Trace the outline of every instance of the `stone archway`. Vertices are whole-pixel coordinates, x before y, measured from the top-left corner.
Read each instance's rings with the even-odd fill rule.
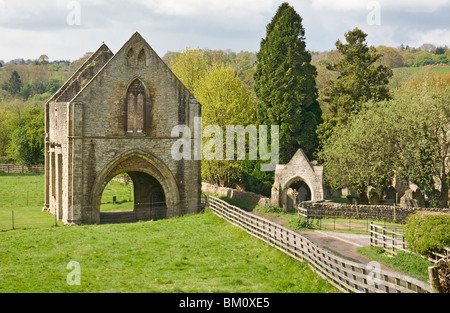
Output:
[[[177,185],[174,177],[171,172],[163,162],[151,155],[139,150],[132,150],[120,155],[107,165],[96,177],[91,193],[90,201],[92,205],[92,220],[97,224],[101,223],[100,207],[103,191],[110,180],[119,174],[124,173],[128,173],[133,181],[135,201],[134,213],[137,220],[147,220],[164,218],[168,218],[180,215],[179,209],[180,197]],[[158,212],[152,211],[152,197],[154,200],[154,194],[158,194],[160,199],[164,198],[164,205],[159,206]]]
[[[271,203],[274,206],[280,207],[288,210],[292,209],[298,200],[296,200],[298,195],[292,194],[293,190],[289,191],[292,185],[298,184],[297,190],[302,187],[306,190],[306,199],[314,201],[322,200],[324,199],[323,178],[323,167],[311,164],[311,163],[300,148],[288,164],[282,165],[277,165],[275,173],[275,180],[272,188]]]
[[[293,209],[302,202],[307,201],[312,201],[312,191],[310,186],[302,178],[298,177],[290,180],[290,182],[286,183],[285,191],[285,195],[286,199],[285,198],[286,207],[288,211]]]

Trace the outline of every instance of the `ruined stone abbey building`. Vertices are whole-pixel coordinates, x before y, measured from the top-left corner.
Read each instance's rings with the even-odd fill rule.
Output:
[[[177,125],[186,125],[193,129],[194,117],[201,117],[200,105],[141,36],[137,33],[115,54],[104,44],[97,50],[46,104],[45,170],[46,186],[45,208],[66,224],[93,224],[102,222],[100,207],[103,192],[109,181],[119,174],[128,173],[132,180],[134,188],[134,209],[132,213],[136,220],[146,220],[166,218],[197,212],[200,205],[201,180],[200,175],[200,161],[174,160],[171,154],[171,146],[180,138],[171,138],[171,130]]]

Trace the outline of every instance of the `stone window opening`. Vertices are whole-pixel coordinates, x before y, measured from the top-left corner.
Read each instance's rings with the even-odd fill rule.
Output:
[[[139,54],[138,57],[138,62],[137,62],[139,66],[145,66],[146,64],[146,58],[147,60],[146,54],[144,50],[145,49],[142,49]]]
[[[135,65],[136,61],[134,51],[132,47],[128,52],[127,55],[127,64],[130,65]]]
[[[145,103],[146,103],[145,89],[142,83],[137,79],[130,85],[130,86],[127,92],[127,134],[143,134],[144,132]]]

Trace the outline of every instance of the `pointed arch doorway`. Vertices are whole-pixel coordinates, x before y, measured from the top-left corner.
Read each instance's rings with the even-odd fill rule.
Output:
[[[137,150],[133,150],[120,156],[103,169],[96,179],[91,194],[92,211],[93,217],[97,224],[112,223],[123,223],[139,221],[148,221],[173,217],[179,215],[179,206],[180,198],[178,188],[175,179],[165,164],[153,156]],[[133,183],[134,205],[133,210],[125,212],[100,212],[101,199],[105,188],[112,179],[122,173],[127,173],[130,177]]]

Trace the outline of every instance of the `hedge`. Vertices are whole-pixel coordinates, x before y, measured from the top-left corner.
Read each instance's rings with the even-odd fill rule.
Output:
[[[413,214],[409,217],[404,228],[404,234],[406,242],[410,250],[425,256],[431,256],[432,252],[441,253],[444,247],[450,247],[450,214],[430,212],[428,211],[421,211]]]

